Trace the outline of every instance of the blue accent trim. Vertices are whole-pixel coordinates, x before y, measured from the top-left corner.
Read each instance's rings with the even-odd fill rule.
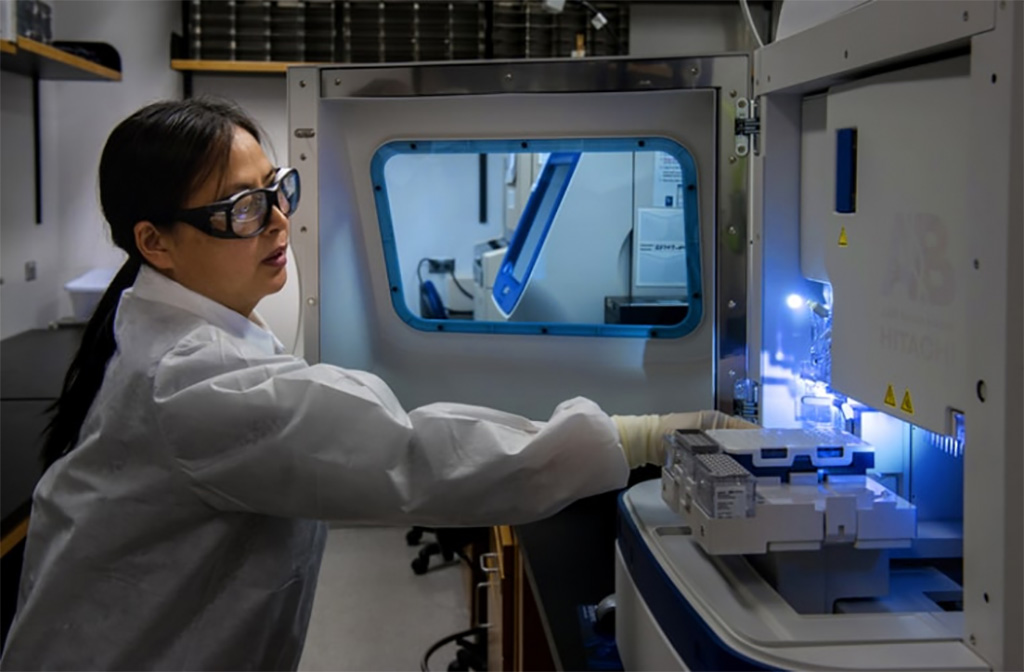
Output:
[[[835,209],[837,213],[855,213],[856,207],[857,128],[847,128],[845,129],[837,129],[836,166]]]
[[[370,169],[392,303],[397,315],[411,327],[424,332],[445,331],[469,333],[522,334],[601,337],[621,337],[670,339],[684,336],[697,329],[703,317],[703,300],[697,168],[690,152],[675,141],[659,137],[629,138],[607,138],[542,140],[484,140],[394,141],[380,147],[372,158]],[[659,151],[671,155],[680,165],[684,185],[683,200],[686,245],[688,250],[698,250],[696,254],[687,254],[689,306],[686,318],[678,325],[664,326],[544,323],[528,322],[501,323],[466,320],[428,320],[412,313],[404,300],[402,280],[395,242],[394,226],[387,193],[384,169],[388,160],[399,154],[422,153],[448,153],[471,154],[494,153],[554,153],[558,152],[595,153],[629,152],[636,151]]]
[[[558,213],[565,194],[570,184],[580,157],[577,152],[559,152],[550,155],[528,199],[508,247],[492,289],[492,298],[505,317],[512,315],[525,292],[552,225]],[[525,268],[521,264],[525,247],[536,230]]]
[[[740,654],[727,646],[678,590],[645,543],[625,504],[626,491],[619,495],[618,538],[620,549],[631,577],[659,626],[677,653],[689,669],[722,671],[745,670],[769,670],[774,669]]]

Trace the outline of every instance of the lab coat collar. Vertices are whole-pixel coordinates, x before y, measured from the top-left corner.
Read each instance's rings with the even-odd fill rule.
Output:
[[[132,288],[125,291],[125,295],[132,295],[140,299],[167,304],[195,314],[231,334],[255,344],[264,349],[270,354],[282,354],[286,351],[282,343],[277,339],[261,316],[255,311],[247,318],[233,310],[185,287],[148,266],[143,264]]]

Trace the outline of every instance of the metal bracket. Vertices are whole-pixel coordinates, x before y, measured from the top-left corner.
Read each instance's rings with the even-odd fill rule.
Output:
[[[744,157],[750,154],[751,148],[756,153],[759,149],[758,140],[760,129],[760,121],[756,100],[752,99],[741,98],[736,101],[735,136],[735,154],[739,157]]]
[[[487,577],[487,580],[476,584],[476,589],[478,592],[478,599],[480,591],[488,589],[493,586],[497,585],[491,580],[493,576],[499,576],[498,580],[500,583],[500,570],[499,557],[498,553],[492,552],[480,554],[478,562],[480,568]],[[477,627],[488,628],[492,625],[489,620],[478,614],[482,622],[477,622]],[[489,564],[487,560],[493,560],[495,564]]]
[[[480,568],[484,573],[492,573],[499,572],[500,569],[498,553],[492,552],[480,554],[478,561]],[[494,564],[492,565],[488,563],[488,559],[494,560]]]
[[[492,585],[492,583],[488,581],[476,583],[477,599],[477,604],[483,603],[480,597],[481,591],[489,589]],[[486,628],[490,628],[492,624],[490,623],[488,614],[478,614],[478,621],[475,627]]]

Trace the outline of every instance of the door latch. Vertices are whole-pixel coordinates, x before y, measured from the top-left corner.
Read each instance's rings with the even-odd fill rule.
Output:
[[[752,150],[756,153],[759,149],[758,141],[760,130],[760,121],[756,100],[752,99],[741,98],[736,101],[735,134],[735,154],[739,157],[747,157]]]

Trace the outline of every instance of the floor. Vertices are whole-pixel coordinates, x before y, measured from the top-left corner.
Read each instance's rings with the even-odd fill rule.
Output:
[[[299,670],[304,672],[362,670],[416,671],[427,649],[437,640],[469,627],[469,607],[465,571],[458,563],[445,564],[435,555],[431,560],[431,570],[423,576],[414,575],[409,565],[420,547],[409,547],[405,540],[406,528],[334,528],[330,532],[323,561],[306,644]],[[445,670],[454,656],[454,647],[448,644],[430,658],[431,670]]]

